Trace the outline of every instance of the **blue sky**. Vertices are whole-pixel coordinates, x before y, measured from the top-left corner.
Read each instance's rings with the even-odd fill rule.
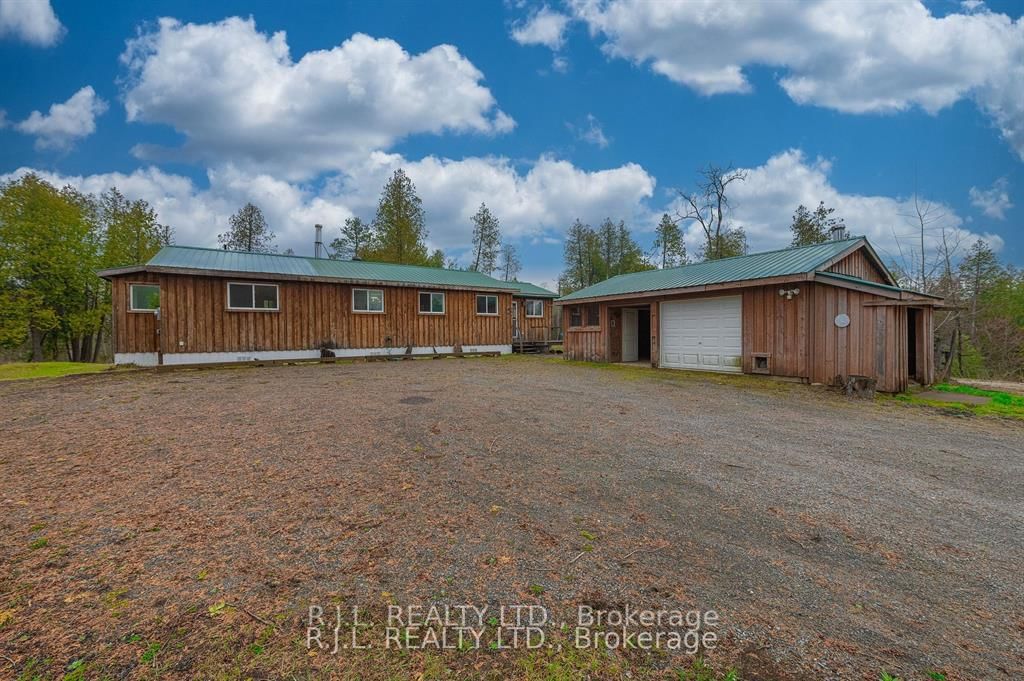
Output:
[[[540,4],[442,3],[113,2],[99,12],[90,3],[0,0],[0,176],[33,170],[97,193],[110,184],[154,204],[181,244],[212,245],[233,210],[249,199],[264,208],[282,246],[309,252],[313,222],[323,222],[329,235],[351,214],[371,219],[381,184],[395,167],[406,167],[423,196],[432,243],[459,257],[469,245],[470,215],[482,199],[497,213],[509,241],[519,248],[526,278],[553,285],[561,266],[561,237],[575,216],[594,225],[606,216],[627,221],[646,248],[661,211],[674,212],[675,188],[691,188],[698,168],[710,162],[748,169],[748,179],[736,193],[733,220],[747,228],[753,250],[786,245],[789,217],[798,203],[834,205],[853,232],[867,234],[890,259],[910,258],[909,199],[915,192],[933,208],[930,241],[946,230],[966,244],[981,235],[1009,262],[1024,265],[1024,23],[1018,3],[895,2],[840,10],[743,3],[709,14],[698,6],[611,0]],[[695,252],[698,237],[691,227],[687,242]]]

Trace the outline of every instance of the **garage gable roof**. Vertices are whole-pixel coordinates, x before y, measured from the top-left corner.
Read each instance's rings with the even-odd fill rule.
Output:
[[[855,250],[860,246],[871,249],[867,241],[863,236],[848,239],[733,257],[658,270],[652,270],[620,275],[562,297],[559,301],[568,301],[721,284],[811,273],[830,264],[839,257]]]
[[[530,295],[540,295],[539,290],[553,297],[557,295],[530,284],[501,281],[480,272],[366,261],[322,259],[300,256],[232,251],[217,249],[181,246],[166,246],[144,265],[130,268],[118,268],[101,271],[99,276],[115,276],[139,271],[172,272],[226,276],[242,274],[276,276],[289,278],[323,280],[334,279],[355,282],[431,287],[450,287],[463,289],[509,291],[515,294],[521,291]]]

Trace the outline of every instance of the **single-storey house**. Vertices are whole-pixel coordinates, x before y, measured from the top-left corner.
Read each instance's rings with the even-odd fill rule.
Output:
[[[875,379],[880,391],[901,392],[913,381],[926,385],[934,380],[933,311],[944,302],[938,297],[902,289],[865,238],[840,238],[824,243],[617,276],[560,298],[565,328],[564,350],[569,359],[611,362],[649,362],[652,367],[760,374],[798,378],[807,382],[837,385],[852,375]]]
[[[175,246],[167,246],[144,265],[108,269],[98,273],[112,284],[114,363],[144,365],[305,359],[318,358],[325,349],[340,357],[393,354],[429,354],[453,352],[512,352],[514,339],[525,329],[551,328],[553,293],[532,284],[500,281],[482,273],[354,260],[339,260]]]

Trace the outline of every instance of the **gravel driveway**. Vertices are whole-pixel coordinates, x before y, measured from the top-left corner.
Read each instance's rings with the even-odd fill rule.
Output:
[[[57,675],[77,664],[113,678],[244,676],[267,678],[287,673],[382,676],[396,658],[380,656],[374,670],[352,657],[310,656],[300,642],[308,603],[542,603],[556,610],[578,604],[712,609],[721,614],[724,638],[707,657],[720,668],[735,664],[744,679],[877,678],[883,669],[908,681],[939,670],[950,679],[1024,679],[1024,429],[1017,423],[953,416],[888,400],[850,401],[824,389],[757,379],[582,365],[551,358],[504,358],[109,374],[0,385],[0,654],[0,678],[27,668]],[[514,655],[483,651],[438,657],[461,674],[529,675],[530,667]],[[681,661],[647,657],[636,664],[656,675]],[[430,658],[415,657],[408,664],[429,669]]]

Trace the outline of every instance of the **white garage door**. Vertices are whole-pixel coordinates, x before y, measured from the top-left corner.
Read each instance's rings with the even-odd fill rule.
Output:
[[[741,372],[742,337],[741,296],[730,296],[661,303],[661,362],[661,367],[737,372]]]

